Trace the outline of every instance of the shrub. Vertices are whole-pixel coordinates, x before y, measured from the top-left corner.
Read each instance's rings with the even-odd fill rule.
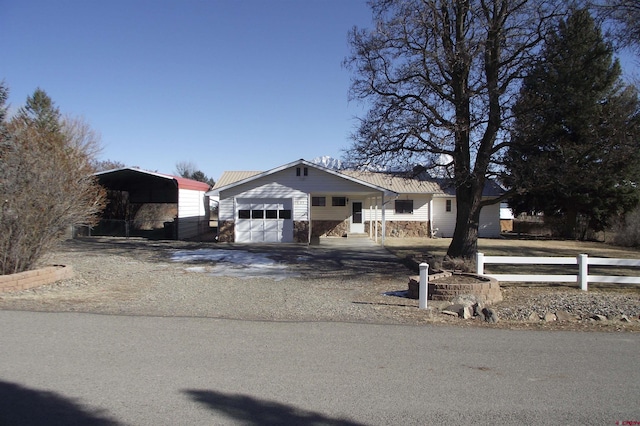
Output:
[[[84,123],[78,120],[62,119],[59,112],[44,91],[38,89],[27,100],[27,104],[7,123],[2,116],[0,143],[0,274],[10,274],[24,271],[34,268],[39,260],[58,243],[72,225],[90,225],[95,223],[97,215],[103,208],[105,193],[92,174],[91,160],[98,147],[95,136]],[[6,99],[6,90],[0,85],[0,103]]]

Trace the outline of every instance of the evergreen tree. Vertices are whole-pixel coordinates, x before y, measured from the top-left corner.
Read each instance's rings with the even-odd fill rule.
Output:
[[[585,238],[588,230],[599,231],[604,229],[614,215],[632,208],[638,201],[637,185],[640,171],[640,154],[638,98],[635,88],[624,86],[620,79],[621,70],[618,61],[613,59],[613,47],[604,40],[600,29],[585,8],[573,11],[547,39],[542,53],[545,60],[531,69],[524,81],[514,112],[516,117],[511,146],[506,157],[506,165],[510,172],[507,183],[519,193],[512,202],[517,211],[541,211],[548,217],[560,217],[564,224],[564,236]]]
[[[39,132],[56,133],[61,131],[61,115],[59,110],[53,103],[51,99],[44,90],[39,88],[34,91],[33,95],[28,96],[24,107],[20,108],[15,119],[21,121],[23,126],[27,126],[38,130]]]

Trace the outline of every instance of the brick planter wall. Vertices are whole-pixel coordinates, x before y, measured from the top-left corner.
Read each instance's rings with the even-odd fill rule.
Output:
[[[449,301],[458,295],[471,294],[477,296],[479,300],[486,304],[490,304],[499,302],[503,300],[499,282],[493,278],[474,274],[464,273],[458,275],[467,277],[477,279],[477,282],[454,283],[440,282],[436,279],[432,281],[432,276],[428,282],[428,300]],[[408,298],[419,299],[419,276],[409,277],[408,292]]]
[[[35,270],[28,271],[15,274],[5,275],[0,275],[0,292],[18,291],[40,286],[73,277],[74,273],[71,266],[59,265],[54,265]]]

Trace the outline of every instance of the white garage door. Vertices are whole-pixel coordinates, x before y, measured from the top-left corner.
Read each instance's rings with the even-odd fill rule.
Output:
[[[237,201],[236,242],[293,242],[293,232],[292,203],[291,199],[246,199]]]

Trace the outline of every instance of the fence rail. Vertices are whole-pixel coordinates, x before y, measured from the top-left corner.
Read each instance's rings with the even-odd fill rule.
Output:
[[[500,281],[521,282],[576,282],[582,290],[588,291],[588,282],[628,284],[640,284],[640,276],[589,275],[588,270],[589,265],[636,267],[640,267],[640,260],[590,257],[584,253],[574,257],[529,257],[507,256],[486,256],[482,253],[477,253],[476,261],[478,274],[492,277]],[[577,274],[552,275],[538,274],[484,274],[484,268],[485,264],[505,264],[512,265],[521,264],[544,265],[577,265]]]

